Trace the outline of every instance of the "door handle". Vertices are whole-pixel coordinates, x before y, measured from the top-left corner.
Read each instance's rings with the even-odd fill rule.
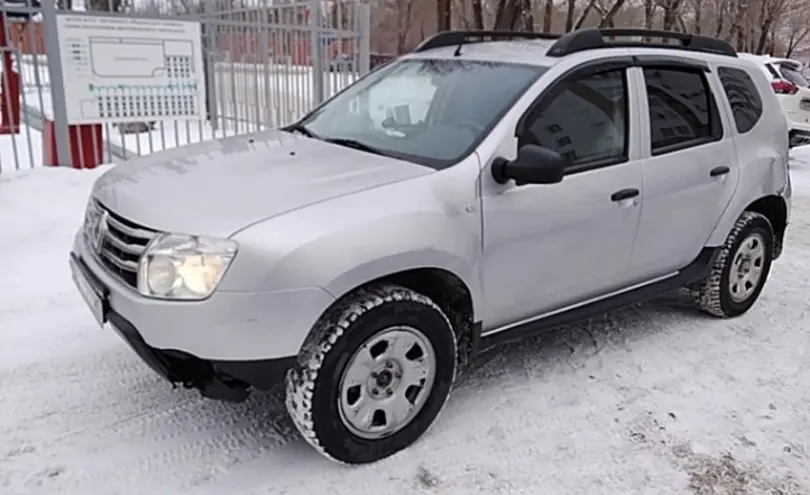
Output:
[[[730,171],[730,167],[726,166],[720,166],[713,168],[710,172],[710,177],[716,177],[728,174]]]
[[[627,188],[616,192],[611,195],[611,201],[617,202],[632,198],[638,196],[640,192],[637,188]]]

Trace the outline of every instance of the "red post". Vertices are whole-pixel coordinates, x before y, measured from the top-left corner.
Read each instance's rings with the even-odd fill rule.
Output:
[[[99,124],[80,124],[78,125],[69,125],[70,156],[73,167],[79,169],[86,168],[91,169],[103,163],[103,126]],[[54,122],[45,118],[43,132],[43,165],[50,166],[60,166],[56,141],[56,132]]]
[[[6,39],[7,41],[6,25],[7,19],[4,12],[0,12],[0,50],[2,50],[2,68],[3,72],[2,81],[2,94],[0,94],[0,134],[16,134],[20,132],[21,112],[20,102],[21,90],[21,83],[19,73],[13,69],[12,55],[11,53],[12,47],[7,46]]]

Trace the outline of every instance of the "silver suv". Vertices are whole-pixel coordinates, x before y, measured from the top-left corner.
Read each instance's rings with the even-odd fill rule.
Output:
[[[96,182],[70,258],[75,281],[100,325],[107,323],[160,375],[215,399],[240,401],[253,389],[267,390],[286,376],[287,408],[308,443],[334,460],[354,464],[376,461],[409,446],[432,425],[448,396],[458,370],[482,350],[686,286],[699,307],[718,318],[742,315],[754,304],[781,249],[790,211],[787,122],[764,74],[723,42],[703,37],[650,31],[585,29],[561,36],[498,32],[445,32],[427,40],[416,51],[366,75],[288,128],[202,143],[150,155],[114,167]]]

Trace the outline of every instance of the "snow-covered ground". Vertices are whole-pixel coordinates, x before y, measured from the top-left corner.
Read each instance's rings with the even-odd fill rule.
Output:
[[[0,174],[0,212],[0,243],[0,494],[162,495],[333,494],[529,494],[533,495],[598,494],[761,494],[808,495],[810,487],[810,323],[810,148],[792,169],[796,197],[784,255],[775,265],[760,301],[747,315],[733,320],[715,320],[694,311],[678,293],[565,329],[554,336],[510,345],[481,358],[475,370],[463,377],[435,427],[409,450],[378,464],[350,469],[327,462],[301,441],[284,412],[281,391],[256,395],[236,406],[202,399],[193,391],[175,390],[154,375],[109,329],[99,330],[71,284],[66,259],[74,230],[79,226],[89,187],[100,171],[41,169],[22,174]]]
[[[4,173],[29,170],[34,167],[42,166],[43,142],[42,134],[38,131],[25,125],[21,125],[20,133],[13,135],[0,135],[0,173]]]

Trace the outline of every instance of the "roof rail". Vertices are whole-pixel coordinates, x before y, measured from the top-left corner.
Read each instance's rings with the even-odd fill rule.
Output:
[[[460,30],[443,31],[425,40],[415,48],[414,52],[420,52],[432,49],[450,46],[461,46],[465,44],[478,43],[492,41],[533,40],[533,39],[554,40],[561,38],[561,35],[542,33],[486,30],[472,30],[468,31]]]
[[[668,31],[641,29],[609,29],[587,28],[574,31],[560,37],[548,51],[546,56],[559,57],[582,51],[601,48],[616,47],[637,47],[670,48],[732,56],[737,58],[737,53],[733,46],[727,42],[715,38]],[[606,42],[605,38],[614,38],[617,37],[641,37],[646,41],[612,42]],[[666,43],[653,43],[647,39],[656,38],[676,40],[680,43],[676,45]]]

